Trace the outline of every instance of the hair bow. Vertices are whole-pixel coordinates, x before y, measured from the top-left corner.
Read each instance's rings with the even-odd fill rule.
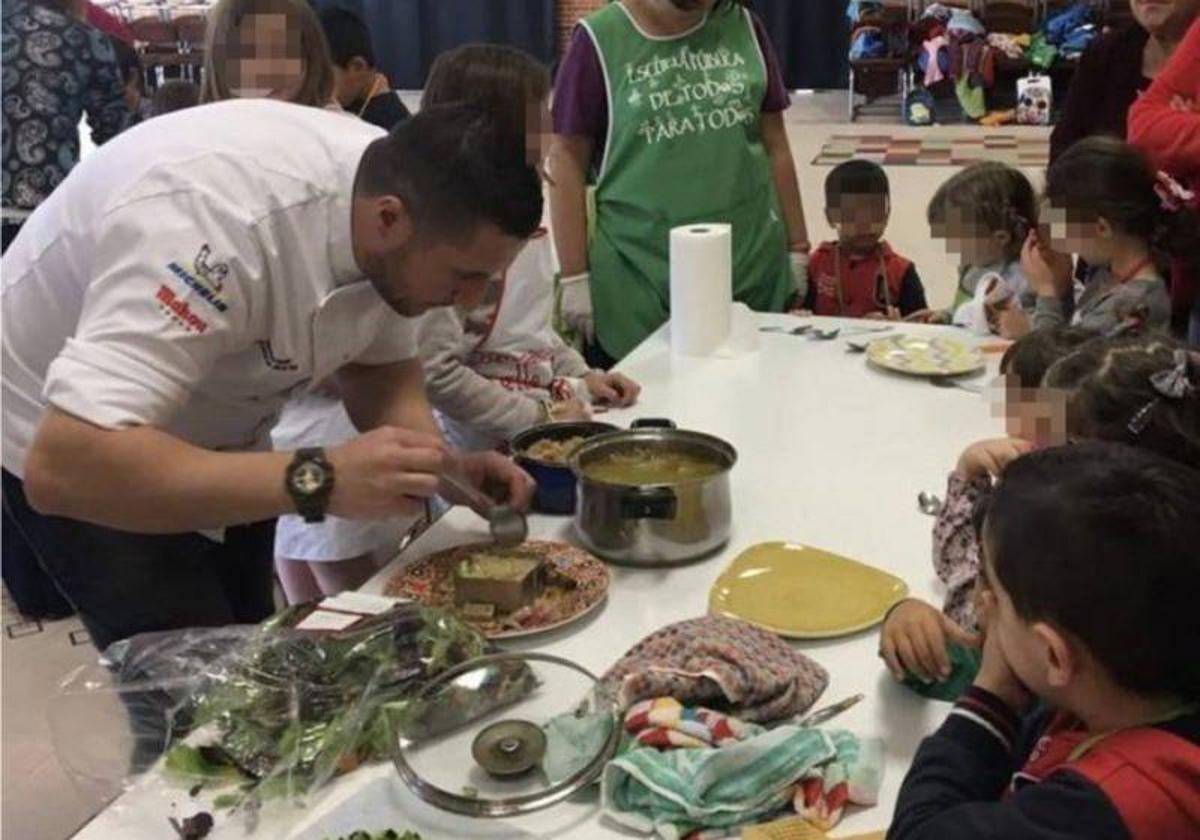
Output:
[[[1151,383],[1158,394],[1165,398],[1175,400],[1184,399],[1194,392],[1195,388],[1190,379],[1189,371],[1191,360],[1187,351],[1180,349],[1175,351],[1173,366],[1152,375]]]
[[[1159,171],[1156,176],[1155,191],[1164,210],[1174,213],[1183,210],[1200,210],[1200,199],[1195,191],[1188,189],[1180,182],[1164,171]]]

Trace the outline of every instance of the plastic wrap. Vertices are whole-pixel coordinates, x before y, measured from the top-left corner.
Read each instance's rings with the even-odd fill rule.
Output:
[[[416,707],[415,690],[446,669],[490,651],[484,639],[453,616],[406,602],[336,633],[295,629],[312,607],[289,608],[261,625],[148,634],[118,643],[105,651],[100,665],[77,670],[63,685],[50,710],[52,730],[61,764],[90,796],[111,798],[145,772],[159,774],[194,797],[201,788],[213,809],[239,809],[250,814],[264,802],[283,798],[298,805],[331,779],[390,756],[399,730],[417,739],[445,726],[456,726],[481,713],[480,707],[459,709]],[[485,705],[507,705],[532,689],[536,681],[527,667],[520,664],[501,666],[487,678],[491,695]],[[124,742],[90,732],[99,709],[127,717],[132,738]]]

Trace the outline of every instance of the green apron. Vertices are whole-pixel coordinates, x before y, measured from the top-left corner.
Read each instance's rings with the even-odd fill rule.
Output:
[[[583,21],[600,54],[608,95],[609,132],[595,187],[595,229],[588,256],[597,338],[602,348],[617,360],[626,355],[666,320],[669,314],[669,233],[672,228],[698,222],[732,224],[734,298],[759,311],[782,311],[793,287],[786,230],[760,132],[761,110],[767,87],[766,67],[749,13],[741,9],[709,15],[697,28],[678,36],[660,39],[643,34],[620,3],[612,3]]]

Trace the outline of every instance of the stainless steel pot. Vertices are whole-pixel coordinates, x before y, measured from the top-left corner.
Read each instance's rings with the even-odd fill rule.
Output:
[[[732,511],[728,475],[738,459],[734,447],[715,436],[671,428],[636,428],[630,431],[605,434],[583,443],[574,453],[570,462],[577,481],[577,503],[574,523],[581,542],[592,552],[614,563],[650,567],[679,564],[702,557],[723,546],[730,537]],[[715,461],[721,468],[718,473],[702,478],[655,485],[629,485],[605,483],[588,477],[588,466],[614,451],[690,452]]]

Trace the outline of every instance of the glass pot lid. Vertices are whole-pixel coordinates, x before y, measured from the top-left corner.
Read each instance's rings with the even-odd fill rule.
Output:
[[[418,797],[442,810],[471,817],[510,817],[534,812],[559,803],[598,779],[602,770],[615,753],[621,733],[613,703],[601,695],[597,677],[571,661],[544,653],[492,654],[466,662],[439,675],[397,713],[398,732],[392,758],[399,776]]]

